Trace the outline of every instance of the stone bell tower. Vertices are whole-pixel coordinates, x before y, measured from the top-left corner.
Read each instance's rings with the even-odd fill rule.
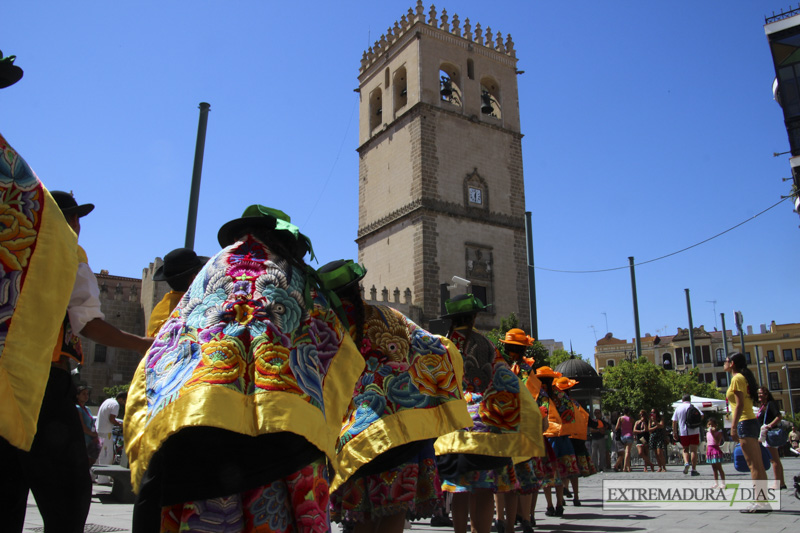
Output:
[[[516,53],[511,39],[471,21],[430,7],[427,17],[421,0],[362,55],[359,77],[360,104],[359,153],[359,260],[369,271],[362,284],[368,292],[410,288],[413,305],[421,309],[423,326],[440,315],[444,287],[454,275],[471,281],[470,291],[492,306],[492,312],[479,315],[479,328],[497,326],[501,318],[514,311],[524,325],[529,322],[526,246],[524,219],[525,204],[517,82]],[[454,296],[466,291],[461,287],[449,293]]]

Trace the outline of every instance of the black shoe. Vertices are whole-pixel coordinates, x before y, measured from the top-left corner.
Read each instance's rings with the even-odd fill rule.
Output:
[[[575,496],[573,499],[573,505],[577,507],[579,507],[582,505],[580,500],[579,500],[578,496]]]
[[[572,494],[570,490],[565,488],[563,492],[565,498],[572,498],[573,495]]]
[[[564,507],[561,505],[557,505],[555,509],[555,516],[559,517],[563,516],[564,512]]]
[[[556,516],[556,513],[553,507],[552,506],[548,506],[546,509],[545,514],[547,516]]]
[[[492,528],[493,531],[497,531],[497,533],[506,533],[505,523],[502,521],[496,520],[494,524],[494,528]]]
[[[521,522],[522,532],[525,533],[532,533],[535,531],[534,530],[531,523],[527,520],[522,520]]]
[[[435,515],[431,518],[430,525],[432,527],[450,527],[453,525],[451,520],[446,516]]]

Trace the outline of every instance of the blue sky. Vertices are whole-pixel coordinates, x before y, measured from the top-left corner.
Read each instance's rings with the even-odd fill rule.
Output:
[[[284,209],[312,240],[320,262],[357,255],[358,143],[357,75],[362,52],[416,2],[412,0],[371,2],[162,1],[70,3],[38,0],[4,4],[0,49],[26,71],[22,82],[0,92],[3,135],[19,150],[50,189],[73,190],[79,202],[95,202],[96,210],[82,222],[82,241],[94,270],[137,278],[150,261],[183,244],[200,101],[211,103],[200,199],[196,251],[209,255],[217,251],[217,228],[256,202]],[[789,149],[781,111],[770,94],[774,73],[763,28],[764,16],[789,6],[776,1],[696,2],[576,2],[511,1],[493,4],[474,1],[436,2],[436,7],[512,36],[519,60],[519,83],[527,209],[532,210],[540,337],[558,339],[588,357],[606,331],[630,340],[634,335],[629,269],[575,274],[548,270],[597,270],[628,266],[628,255],[641,262],[675,252],[724,231],[771,206],[790,191],[788,156],[772,156]],[[641,333],[671,334],[688,325],[684,288],[690,288],[694,326],[721,327],[718,314],[724,311],[728,328],[733,327],[733,310],[742,310],[747,324],[799,322],[800,219],[788,201],[734,230],[684,253],[636,267]]]

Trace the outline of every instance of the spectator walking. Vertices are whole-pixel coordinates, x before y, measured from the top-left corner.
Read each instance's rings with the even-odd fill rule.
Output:
[[[682,403],[674,412],[672,421],[673,427],[673,435],[678,435],[683,449],[684,466],[683,473],[688,474],[690,470],[692,476],[698,476],[699,474],[696,469],[697,461],[697,453],[700,441],[700,427],[692,427],[688,419],[690,409],[698,409],[691,404],[691,395],[687,394],[682,397]]]
[[[97,432],[99,436],[101,448],[96,462],[97,466],[114,464],[115,455],[114,444],[114,437],[113,432],[115,427],[122,427],[123,423],[119,416],[121,407],[124,407],[127,397],[127,392],[121,391],[113,398],[106,399],[101,405],[98,411],[97,420]],[[97,483],[102,484],[109,484],[113,481],[109,476],[101,475],[97,475]]]
[[[591,459],[598,471],[604,472],[607,467],[606,448],[606,435],[610,427],[610,423],[603,418],[601,409],[594,409],[594,417],[589,420],[589,435],[591,442]]]
[[[615,428],[615,431],[620,431],[620,440],[624,448],[624,457],[622,471],[627,472],[631,472],[631,452],[634,441],[633,430],[634,423],[631,417],[631,410],[629,407],[625,407],[622,414],[617,421]]]
[[[758,388],[759,409],[757,415],[760,424],[768,429],[772,429],[780,426],[782,418],[780,411],[771,393],[767,388],[762,386]],[[780,457],[779,448],[770,445],[765,443],[769,451],[771,464],[775,481],[773,488],[779,490],[788,488],[784,479],[783,466]]]

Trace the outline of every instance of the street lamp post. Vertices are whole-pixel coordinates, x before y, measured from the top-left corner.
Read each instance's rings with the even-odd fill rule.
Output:
[[[793,403],[792,393],[792,389],[791,385],[788,365],[785,365],[781,368],[784,369],[786,373],[787,384],[787,388],[789,397],[790,409],[793,418],[795,413]]]

